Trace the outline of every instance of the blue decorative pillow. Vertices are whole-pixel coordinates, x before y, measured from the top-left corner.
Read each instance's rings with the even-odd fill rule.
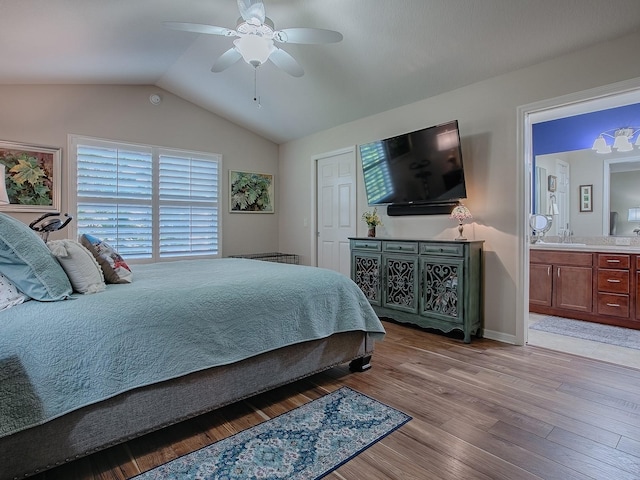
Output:
[[[39,236],[26,225],[10,216],[0,213],[0,271],[22,292],[33,299],[43,301],[52,301],[63,300],[72,293],[72,287],[66,273]]]

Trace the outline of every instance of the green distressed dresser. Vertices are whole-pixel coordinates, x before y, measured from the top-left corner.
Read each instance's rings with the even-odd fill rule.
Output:
[[[362,290],[379,316],[445,332],[460,330],[464,333],[464,341],[469,344],[472,335],[482,336],[483,312],[483,241],[403,240],[376,238],[350,238],[351,260],[351,278]]]

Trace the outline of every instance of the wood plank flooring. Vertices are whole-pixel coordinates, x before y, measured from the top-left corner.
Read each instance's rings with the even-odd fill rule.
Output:
[[[596,361],[534,347],[519,347],[484,339],[473,339],[472,344],[465,344],[459,339],[385,321],[388,337],[377,345],[371,370],[351,375],[346,367],[340,367],[87,457],[34,477],[38,480],[102,480],[125,479],[280,414],[343,386],[348,386],[414,416],[411,421],[326,477],[331,480],[421,479],[616,479],[640,479],[640,370]]]

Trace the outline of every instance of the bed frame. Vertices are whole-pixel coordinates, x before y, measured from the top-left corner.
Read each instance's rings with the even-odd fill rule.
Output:
[[[124,393],[102,402],[79,409],[47,422],[0,439],[0,480],[23,478],[173,424],[350,361],[351,370],[368,370],[374,342],[364,332],[347,332],[333,335],[327,338],[286,347],[225,366],[212,368]]]

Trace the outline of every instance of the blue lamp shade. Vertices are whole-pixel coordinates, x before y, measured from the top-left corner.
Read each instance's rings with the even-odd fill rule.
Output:
[[[640,222],[640,207],[636,207],[634,208],[630,208],[628,211],[628,222]]]

